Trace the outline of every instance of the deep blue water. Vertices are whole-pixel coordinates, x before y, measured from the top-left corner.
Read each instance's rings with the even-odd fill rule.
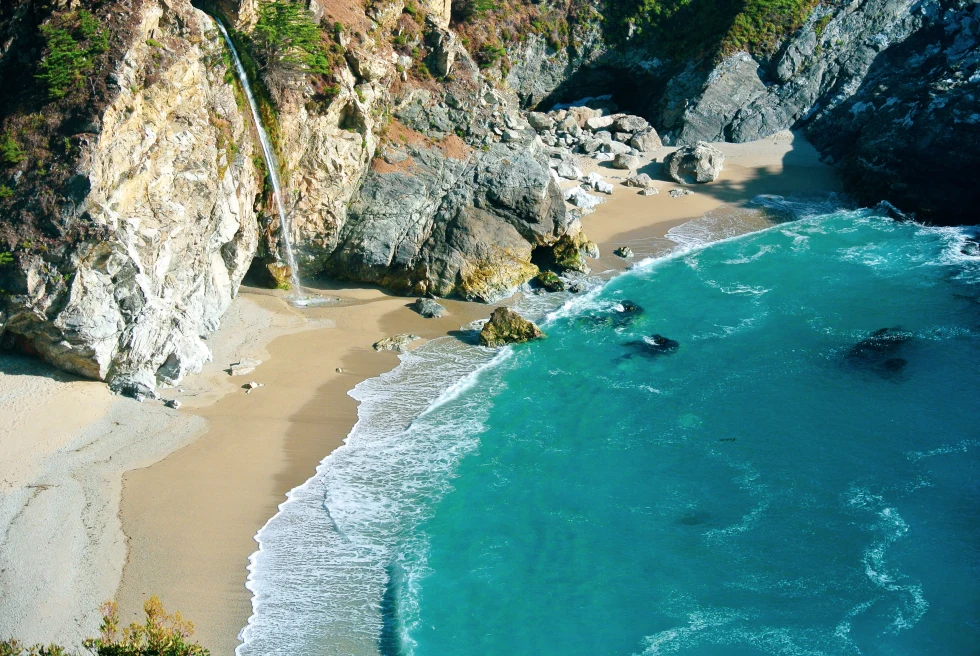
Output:
[[[977,654],[980,647],[980,432],[976,415],[980,373],[980,260],[963,230],[922,228],[859,211],[809,218],[644,264],[558,311],[543,325],[549,338],[497,355],[433,348],[362,390],[362,421],[346,448],[334,453],[265,530],[250,584],[259,594],[244,653],[554,656],[633,654]],[[420,418],[389,392],[422,371],[432,385],[420,392],[431,407]],[[657,333],[677,341],[676,351],[658,354],[642,339]],[[446,393],[446,381],[483,365]],[[888,328],[887,335],[860,347],[876,330]],[[623,312],[626,299],[643,312]]]

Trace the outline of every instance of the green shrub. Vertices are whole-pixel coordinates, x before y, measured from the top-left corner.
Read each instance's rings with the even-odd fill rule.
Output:
[[[151,47],[156,48],[163,48],[163,44],[156,40],[154,39],[150,38],[146,40],[146,44]]]
[[[83,9],[71,13],[56,15],[50,23],[41,26],[41,31],[45,41],[45,53],[40,63],[37,77],[47,85],[49,98],[54,99],[64,98],[73,88],[82,86],[86,74],[93,69],[95,57],[108,50],[108,31],[100,26],[99,22],[91,12]]]
[[[9,187],[5,185],[0,185],[0,200],[4,200],[9,198],[13,196],[14,194],[13,190]],[[4,263],[3,261],[4,253],[0,253],[0,264]]]
[[[17,141],[9,134],[5,134],[0,141],[0,161],[7,166],[14,166],[23,162],[26,158],[26,153]]]
[[[115,602],[106,602],[101,608],[103,617],[100,627],[100,635],[96,638],[89,638],[83,642],[83,647],[96,656],[209,656],[209,651],[198,645],[188,641],[193,632],[193,624],[182,617],[180,613],[167,614],[160,601],[155,595],[144,603],[145,620],[143,624],[133,623],[120,631],[118,608]],[[69,651],[62,647],[54,645],[45,646],[41,645],[27,646],[16,640],[0,640],[0,656],[69,656]]]
[[[274,0],[261,6],[253,37],[256,48],[264,60],[266,68],[277,67],[283,70],[296,72],[326,74],[332,70],[326,53],[321,41],[321,31],[303,4],[289,0]]]

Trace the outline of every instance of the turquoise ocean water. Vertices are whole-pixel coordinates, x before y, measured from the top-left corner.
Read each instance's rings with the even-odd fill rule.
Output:
[[[980,431],[976,414],[980,373],[980,256],[967,231],[897,223],[863,209],[812,216],[704,247],[692,246],[643,264],[553,311],[542,321],[549,339],[496,353],[444,339],[406,357],[399,369],[358,387],[361,420],[344,447],[331,455],[260,533],[249,584],[257,596],[241,654],[522,655],[673,654],[976,654],[980,648]],[[677,342],[676,348],[657,348],[648,338],[656,333]]]

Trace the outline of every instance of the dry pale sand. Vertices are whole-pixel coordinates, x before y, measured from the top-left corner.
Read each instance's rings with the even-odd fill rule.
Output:
[[[216,654],[231,654],[251,610],[245,566],[256,545],[252,537],[274,513],[288,491],[311,476],[320,461],[342,442],[356,420],[356,406],[346,393],[358,383],[398,364],[394,354],[373,352],[371,345],[382,337],[409,332],[433,339],[490,313],[486,306],[446,301],[450,316],[426,321],[406,307],[410,299],[394,298],[370,288],[335,288],[320,293],[342,299],[338,305],[298,310],[271,292],[246,289],[225,316],[221,330],[210,340],[215,362],[168,394],[185,403],[180,412],[109,396],[101,384],[79,381],[15,357],[0,363],[0,459],[17,463],[0,475],[0,634],[16,633],[32,641],[75,636],[95,630],[94,606],[115,593],[126,617],[136,617],[143,600],[152,593],[197,623],[196,639]],[[603,254],[594,270],[622,269],[629,263],[612,255],[613,248],[627,244],[641,257],[672,227],[708,212],[745,206],[754,195],[838,190],[833,170],[819,163],[815,151],[801,138],[787,132],[753,144],[720,144],[728,159],[720,181],[694,187],[694,195],[673,199],[666,193],[676,185],[664,180],[659,163],[670,149],[659,152],[640,169],[656,180],[661,193],[647,198],[617,183],[627,174],[583,159],[582,169],[599,171],[616,186],[613,195],[582,223]],[[224,369],[245,356],[265,360],[253,374],[232,378]],[[266,385],[247,395],[241,386],[251,379]]]

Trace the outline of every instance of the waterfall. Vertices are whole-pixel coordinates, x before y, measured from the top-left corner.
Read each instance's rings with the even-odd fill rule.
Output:
[[[302,290],[298,274],[298,269],[292,249],[290,232],[286,214],[283,203],[277,158],[264,126],[244,67],[230,35],[220,20],[212,17],[226,43],[234,63],[235,69],[249,104],[255,128],[258,135],[270,182],[272,187],[274,200],[280,221],[281,239],[285,256],[286,262],[290,270],[290,282],[294,293],[299,294]]]

